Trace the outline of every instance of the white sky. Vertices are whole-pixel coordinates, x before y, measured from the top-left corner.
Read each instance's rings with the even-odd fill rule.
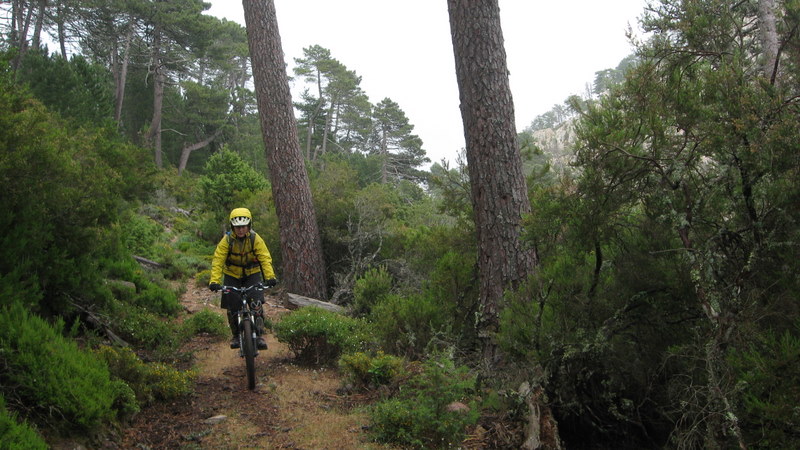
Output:
[[[361,87],[374,105],[387,96],[399,104],[423,142],[423,146],[432,162],[453,161],[465,144],[459,108],[459,100],[446,0],[274,0],[289,75],[293,76],[294,58],[302,57],[302,49],[316,44],[330,50],[332,56],[362,77]],[[637,31],[637,19],[644,10],[647,0],[560,0],[556,1],[500,0],[501,17],[518,133],[527,127],[535,117],[563,102],[569,95],[585,93],[587,84],[593,82],[595,72],[615,66],[633,51],[624,34],[629,25]],[[212,4],[208,14],[245,24],[240,0],[204,0]]]

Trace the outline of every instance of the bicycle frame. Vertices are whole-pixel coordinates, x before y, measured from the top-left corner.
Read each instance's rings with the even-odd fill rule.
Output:
[[[223,293],[238,292],[241,297],[241,305],[237,313],[239,329],[239,356],[245,359],[249,389],[255,389],[255,363],[254,359],[258,354],[256,342],[258,335],[257,329],[263,330],[263,319],[259,313],[262,303],[257,299],[252,298],[252,292],[256,291],[260,292],[265,290],[267,287],[261,283],[243,288],[229,286],[222,286]]]

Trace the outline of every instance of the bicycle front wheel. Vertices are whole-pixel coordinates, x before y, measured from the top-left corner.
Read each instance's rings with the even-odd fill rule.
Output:
[[[255,375],[255,345],[253,336],[252,323],[248,320],[242,321],[241,337],[242,349],[246,364],[246,368],[248,385],[248,389],[253,390],[255,387],[256,382]]]

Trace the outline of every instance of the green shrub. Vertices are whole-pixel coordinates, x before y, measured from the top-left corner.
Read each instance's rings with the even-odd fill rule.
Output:
[[[134,299],[133,303],[153,313],[161,315],[173,315],[181,309],[176,293],[170,290],[159,286],[153,283],[146,283]]]
[[[119,300],[128,301],[133,301],[136,297],[136,287],[133,283],[121,280],[106,280],[106,284],[114,297]]]
[[[115,319],[112,323],[115,332],[128,343],[138,345],[150,350],[162,348],[171,349],[177,347],[176,331],[175,326],[163,320],[156,315],[138,306],[117,304],[110,313]]]
[[[133,254],[145,257],[151,258],[155,256],[152,251],[153,246],[163,231],[163,227],[159,223],[155,222],[152,218],[138,214],[134,212],[128,212],[121,222],[122,230],[122,234],[126,248]]]
[[[386,297],[372,308],[370,319],[374,326],[376,336],[382,348],[389,353],[405,356],[410,359],[419,359],[424,357],[427,347],[433,337],[438,333],[446,330],[448,320],[443,308],[431,296],[415,295],[407,297],[392,294]]]
[[[377,268],[368,270],[362,277],[356,280],[354,288],[354,313],[358,315],[365,315],[369,313],[374,305],[384,298],[390,293],[392,286],[392,277],[384,266]]]
[[[342,353],[362,350],[367,340],[366,325],[363,321],[338,314],[316,307],[305,307],[284,316],[275,326],[276,335],[279,341],[287,344],[291,350],[299,360],[321,364],[334,364]]]
[[[48,448],[46,443],[33,427],[24,422],[19,422],[16,414],[7,410],[5,406],[5,398],[0,394],[0,448],[7,449],[29,449],[31,450],[40,449],[44,450]]]
[[[206,265],[210,265],[210,260],[207,255],[213,254],[216,246],[199,238],[194,234],[194,230],[190,230],[193,234],[183,234],[178,237],[175,244],[177,249],[181,252],[193,255],[198,255],[208,260]]]
[[[195,277],[195,280],[198,286],[205,287],[209,285],[211,273],[211,269],[208,269],[198,272]]]
[[[339,367],[346,379],[359,389],[372,388],[382,385],[390,384],[405,373],[403,359],[395,356],[386,354],[379,350],[374,356],[363,352],[359,352],[343,355],[339,360]]]
[[[128,184],[128,172],[136,173],[145,167],[132,161],[144,150],[119,141],[111,130],[69,126],[56,114],[51,113],[14,82],[8,67],[8,52],[0,55],[0,143],[0,189],[6,214],[0,214],[0,227],[3,231],[0,266],[7,282],[34,294],[40,284],[47,289],[47,301],[32,306],[37,312],[59,314],[69,310],[75,298],[91,298],[100,279],[96,261],[108,245],[108,228],[119,219],[123,199],[139,188]],[[5,305],[12,303],[5,297],[0,300]]]
[[[0,374],[0,383],[4,386],[13,386],[13,394],[23,403],[32,406],[32,411],[43,419],[55,421],[54,427],[62,431],[91,430],[115,419],[117,415],[114,405],[119,404],[120,394],[124,389],[111,379],[107,366],[91,353],[82,351],[74,342],[62,337],[63,323],[59,321],[54,327],[42,319],[29,313],[18,303],[0,313],[0,345],[3,370]]]
[[[449,357],[439,356],[425,362],[420,373],[414,375],[395,397],[378,402],[370,410],[371,427],[369,432],[376,441],[418,448],[445,448],[458,445],[464,439],[467,427],[476,423],[479,413],[473,397],[475,392],[475,377],[464,367],[456,367]],[[447,406],[454,402],[462,402],[470,408],[466,411],[450,411]]]
[[[210,266],[210,258],[206,256],[200,256],[177,251],[170,244],[163,243],[156,246],[154,250],[157,254],[157,260],[165,266],[161,271],[165,278],[170,280],[185,279],[191,276],[199,270]]]
[[[551,329],[554,318],[553,308],[549,305],[534,301],[522,295],[515,295],[508,299],[507,306],[500,312],[500,329],[497,335],[498,344],[505,354],[514,359],[522,362],[538,359],[537,351],[544,345],[549,348],[549,342],[542,342],[540,336],[547,334]]]
[[[217,223],[222,223],[221,218],[227,217],[228,212],[236,206],[243,197],[259,190],[267,189],[270,185],[265,178],[242,159],[239,154],[227,148],[224,148],[211,156],[206,163],[204,169],[204,174],[199,181],[202,194],[202,200],[208,207],[218,211]],[[235,196],[230,193],[237,193],[239,197]]]
[[[149,404],[157,400],[171,400],[189,394],[192,390],[194,373],[190,371],[181,371],[162,363],[145,363],[128,347],[119,347],[101,346],[95,351],[98,356],[106,362],[112,375],[117,378],[124,381],[133,391],[137,400],[142,404]]]
[[[205,308],[190,316],[182,323],[180,333],[184,340],[188,339],[201,333],[207,333],[213,336],[221,337],[225,337],[229,335],[230,331],[227,321],[222,315],[207,308]]]
[[[731,361],[740,374],[743,401],[742,410],[742,430],[754,448],[792,448],[797,446],[798,440],[797,430],[800,425],[800,356],[800,337],[788,331],[781,335],[769,333],[760,338],[758,343],[745,352],[732,352]]]

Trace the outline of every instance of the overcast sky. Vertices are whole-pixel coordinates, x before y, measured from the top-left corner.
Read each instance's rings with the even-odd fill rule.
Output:
[[[432,161],[454,160],[464,141],[446,0],[274,0],[283,47],[290,77],[295,58],[302,57],[303,48],[319,45],[330,50],[332,56],[362,77],[361,87],[374,105],[387,96],[399,104],[423,142],[423,147]],[[629,24],[634,30],[648,0],[562,0],[556,1],[500,0],[501,17],[518,133],[528,126],[536,116],[546,112],[555,104],[560,104],[570,95],[583,93],[597,71],[613,67],[633,51],[624,34]],[[242,4],[237,0],[205,0],[212,4],[209,14],[244,24]]]

